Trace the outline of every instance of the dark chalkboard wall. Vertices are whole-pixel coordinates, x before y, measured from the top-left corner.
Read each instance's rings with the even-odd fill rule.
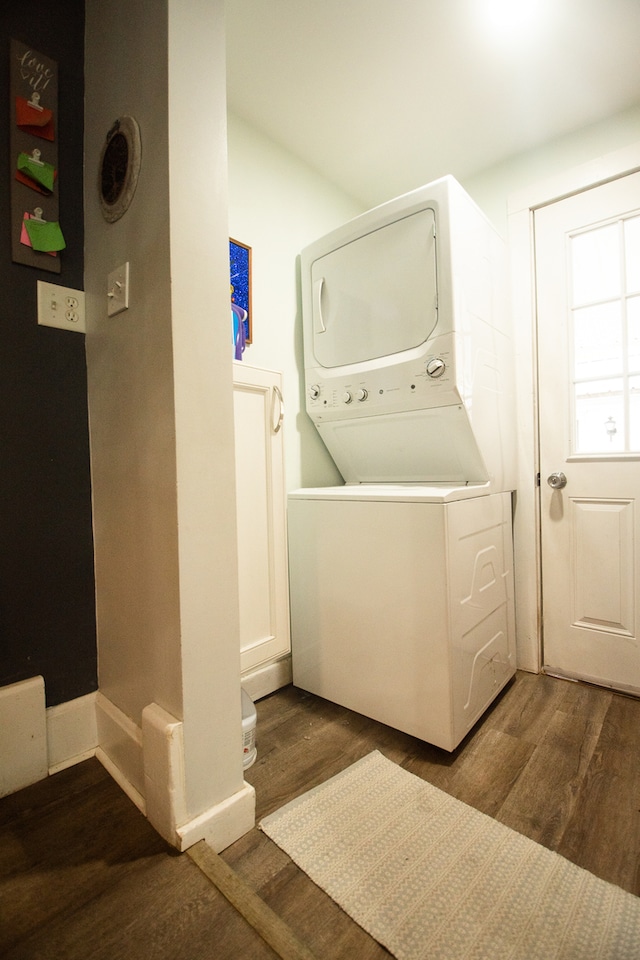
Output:
[[[36,280],[41,279],[82,290],[83,282],[83,130],[84,88],[84,0],[3,2],[0,11],[0,121],[5,129],[0,139],[0,350],[0,686],[40,674],[44,676],[48,706],[78,697],[97,689],[95,607],[86,381],[85,341],[82,334],[37,325]],[[59,276],[12,262],[9,225],[10,179],[15,161],[8,154],[10,38],[24,42],[59,64],[58,181],[60,216],[67,247],[62,256]]]

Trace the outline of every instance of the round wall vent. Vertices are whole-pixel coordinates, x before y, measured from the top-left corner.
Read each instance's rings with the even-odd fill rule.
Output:
[[[116,120],[107,134],[100,159],[98,187],[101,207],[104,218],[109,222],[117,221],[124,214],[131,204],[137,185],[141,164],[141,141],[138,123],[133,117],[123,116]]]

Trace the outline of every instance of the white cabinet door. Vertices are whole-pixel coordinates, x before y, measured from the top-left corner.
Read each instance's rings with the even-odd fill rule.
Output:
[[[286,532],[286,496],[284,470],[282,375],[278,372],[255,368],[240,362],[233,362],[236,466],[241,658],[242,677],[290,654],[290,642]]]

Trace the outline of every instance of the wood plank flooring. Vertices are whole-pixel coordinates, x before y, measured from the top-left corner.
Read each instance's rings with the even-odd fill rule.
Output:
[[[256,787],[258,819],[375,749],[417,775],[619,886],[640,896],[640,702],[605,690],[548,677],[520,673],[485,717],[452,755],[289,686],[258,703],[258,760],[245,776]],[[108,960],[202,960],[268,960],[277,956],[190,859],[169,849],[95,759],[90,760],[0,801],[0,955],[10,960]],[[390,955],[355,924],[256,828],[223,852],[223,859],[264,901],[319,960],[376,960]]]

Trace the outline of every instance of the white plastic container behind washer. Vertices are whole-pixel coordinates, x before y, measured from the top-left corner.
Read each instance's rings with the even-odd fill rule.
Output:
[[[243,769],[248,769],[255,761],[257,754],[255,739],[257,716],[255,705],[243,687],[241,689],[242,713]]]

